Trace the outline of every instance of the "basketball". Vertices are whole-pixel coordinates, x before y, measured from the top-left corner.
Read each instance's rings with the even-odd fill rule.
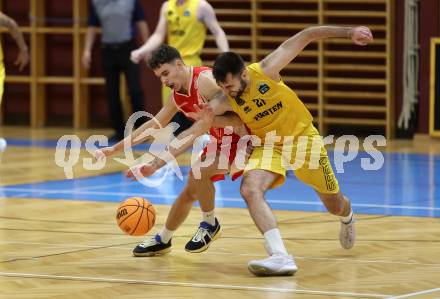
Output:
[[[120,204],[117,210],[116,216],[116,220],[118,225],[122,231],[130,235],[137,236],[143,235],[150,231],[155,224],[156,214],[155,210],[152,204],[146,199],[139,197],[130,197]]]

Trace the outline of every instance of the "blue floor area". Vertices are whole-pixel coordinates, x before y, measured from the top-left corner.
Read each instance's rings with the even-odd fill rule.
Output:
[[[381,169],[374,171],[362,170],[361,165],[361,158],[371,158],[368,154],[360,152],[356,159],[344,164],[344,173],[336,173],[342,191],[351,201],[356,213],[432,217],[440,217],[440,156],[416,154],[384,153],[384,164]],[[188,167],[183,167],[184,178],[183,182],[175,176],[169,176],[160,187],[146,187],[139,183],[125,178],[122,173],[111,174],[79,179],[54,181],[38,183],[0,187],[0,197],[8,197],[59,199],[101,201],[111,201],[118,202],[129,196],[142,196],[148,198],[154,204],[171,204],[182,189],[185,184],[188,171]],[[312,189],[298,181],[290,172],[284,185],[268,192],[267,197],[269,203],[274,210],[326,211]],[[216,183],[216,207],[236,207],[245,208],[246,206],[239,193],[240,180],[234,182],[228,180]],[[9,146],[20,145],[19,141],[9,140]],[[48,143],[41,143],[41,146],[55,147],[56,143]],[[329,157],[333,161],[334,152],[329,151]],[[27,146],[39,146],[34,143],[28,141]]]

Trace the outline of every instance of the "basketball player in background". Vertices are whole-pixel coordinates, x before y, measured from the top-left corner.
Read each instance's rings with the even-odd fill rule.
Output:
[[[144,45],[131,53],[131,58],[133,62],[138,63],[142,58],[149,57],[153,50],[157,49],[164,42],[167,36],[167,43],[178,50],[185,64],[189,66],[202,66],[202,62],[200,55],[206,39],[206,32],[208,28],[215,39],[219,51],[224,52],[229,51],[229,45],[225,34],[218,22],[213,8],[206,0],[170,0],[165,2],[161,5],[159,20],[154,32]],[[175,134],[178,134],[191,126],[192,122],[187,119],[182,113],[178,112],[172,120],[180,125]],[[164,106],[172,90],[163,84],[162,93],[162,100]]]
[[[242,59],[238,54],[231,52],[223,53],[218,56],[213,67],[213,74],[217,83],[224,91],[204,106],[201,113],[206,115],[194,123],[198,130],[191,128],[178,136],[179,139],[190,136],[194,139],[205,131],[215,115],[222,115],[231,110],[241,118],[252,134],[260,138],[260,143],[255,145],[245,170],[240,190],[253,220],[264,237],[268,258],[248,262],[248,269],[256,275],[292,275],[298,270],[292,256],[288,254],[281,236],[275,216],[265,198],[265,194],[270,188],[274,188],[284,183],[287,169],[292,167],[297,178],[314,189],[330,213],[340,217],[340,231],[339,238],[341,246],[346,249],[352,248],[355,241],[354,217],[350,202],[341,192],[327,155],[322,139],[312,122],[313,118],[308,110],[292,89],[285,85],[279,73],[285,67],[310,43],[317,40],[331,37],[350,38],[355,44],[363,46],[372,41],[373,37],[369,27],[359,27],[317,26],[304,29],[284,42],[275,50],[258,63],[254,63],[246,67]],[[141,167],[141,173],[148,177],[167,162],[156,159]],[[184,151],[185,147],[170,150],[174,157]],[[305,147],[299,144],[302,137],[306,137]],[[272,153],[266,154],[265,144],[272,149]],[[290,152],[284,150],[286,145]],[[209,121],[204,125],[200,122]],[[318,146],[313,146],[316,140]]]
[[[18,55],[14,64],[18,66],[20,72],[26,66],[29,62],[29,51],[22,34],[16,22],[11,18],[4,14],[5,13],[0,12],[0,27],[6,27],[15,41],[19,49]],[[0,108],[4,89],[5,71],[3,60],[3,53],[2,48],[0,43]],[[0,159],[3,152],[6,148],[6,142],[4,138],[0,138]]]
[[[218,116],[214,121],[210,130],[210,142],[206,146],[202,155],[196,163],[201,163],[214,149],[215,162],[208,167],[201,167],[200,179],[196,179],[192,171],[190,171],[187,184],[170,209],[165,226],[159,233],[152,238],[144,241],[133,250],[134,256],[150,256],[168,253],[171,249],[171,239],[175,231],[187,217],[194,202],[198,199],[202,212],[203,220],[194,236],[185,246],[185,250],[191,252],[201,252],[207,249],[211,243],[220,236],[220,224],[214,213],[215,203],[215,188],[213,182],[224,179],[225,174],[229,173],[233,180],[240,176],[242,172],[234,169],[231,165],[235,158],[238,147],[237,141],[241,138],[237,134],[227,133],[223,127],[228,126],[235,126],[235,131],[243,134],[247,133],[240,119],[236,115],[229,117]],[[164,128],[176,112],[180,111],[188,117],[196,112],[194,106],[209,101],[213,96],[221,91],[212,76],[212,70],[207,67],[194,67],[185,64],[177,49],[164,44],[154,51],[148,63],[150,67],[163,84],[171,88],[173,92],[164,106],[155,117],[156,121],[150,120],[137,129],[124,139],[133,145],[138,144],[151,136],[142,137],[147,130],[160,128],[157,122]],[[112,146],[98,150],[95,155],[98,159],[106,156],[110,156],[124,149],[124,140]],[[221,154],[229,159],[229,168],[225,169],[219,166]],[[222,143],[224,136],[231,138],[231,144]],[[133,176],[133,172],[139,171],[139,168],[132,168],[127,176]]]

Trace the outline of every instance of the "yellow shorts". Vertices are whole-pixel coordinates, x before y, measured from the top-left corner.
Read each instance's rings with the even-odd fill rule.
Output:
[[[183,61],[184,61],[186,65],[193,66],[202,66],[202,62],[200,56],[194,55],[196,56],[193,56],[183,57]],[[170,95],[171,91],[172,90],[168,87],[164,85],[162,85],[162,100],[163,106],[167,103],[169,95]]]
[[[4,91],[4,87],[5,73],[5,69],[3,63],[0,63],[0,108],[1,106],[3,93]]]
[[[258,169],[266,170],[280,175],[276,181],[272,184],[271,189],[284,184],[287,169],[292,169],[295,175],[299,180],[315,189],[317,192],[327,194],[335,194],[339,192],[339,186],[328,157],[327,152],[323,145],[322,138],[316,128],[312,124],[302,132],[302,136],[291,138],[291,142],[284,142],[283,145],[275,145],[272,152],[268,146],[262,146],[254,147],[252,153],[244,171],[245,173],[251,170]]]

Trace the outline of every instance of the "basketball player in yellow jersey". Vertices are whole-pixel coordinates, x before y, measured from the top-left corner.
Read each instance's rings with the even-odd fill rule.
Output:
[[[145,44],[138,49],[132,52],[131,58],[133,62],[138,63],[142,58],[150,56],[151,52],[157,48],[165,41],[165,37],[167,37],[169,45],[177,49],[181,55],[186,65],[195,66],[202,66],[200,55],[206,39],[206,29],[208,28],[215,38],[218,49],[222,52],[229,51],[229,46],[225,34],[218,22],[213,8],[206,0],[170,0],[163,3],[161,9],[158,24],[154,32]]]
[[[145,44],[137,50],[133,51],[131,57],[133,62],[138,63],[144,57],[148,56],[165,41],[165,37],[167,37],[169,45],[177,49],[186,65],[197,66],[202,66],[202,61],[200,57],[206,38],[206,27],[214,36],[218,49],[222,52],[229,51],[229,46],[225,33],[219,24],[213,8],[206,0],[170,0],[163,3],[160,12],[159,22],[154,32]],[[171,90],[165,86],[162,90],[162,100],[166,101]]]
[[[19,49],[19,53],[17,58],[14,65],[18,65],[20,72],[29,62],[29,55],[27,46],[16,22],[11,18],[4,14],[5,13],[0,12],[0,27],[5,27],[9,29],[11,35],[14,39]],[[5,71],[3,60],[3,53],[2,48],[0,43],[0,108],[4,89]],[[0,138],[0,155],[5,149],[6,145],[6,141],[2,138]]]
[[[321,26],[305,29],[287,40],[261,61],[245,67],[240,55],[230,52],[219,55],[214,64],[213,74],[218,84],[228,95],[228,99],[233,111],[237,113],[253,134],[259,137],[266,144],[254,147],[251,159],[246,168],[241,187],[241,193],[247,204],[252,217],[265,239],[269,258],[249,262],[248,267],[251,272],[257,275],[274,275],[293,274],[297,269],[292,256],[288,255],[277,226],[277,221],[264,197],[266,191],[283,183],[288,165],[295,165],[293,169],[297,178],[314,189],[330,213],[340,216],[341,224],[340,241],[343,248],[348,249],[354,245],[355,235],[353,214],[349,200],[341,193],[321,138],[312,123],[312,116],[298,97],[281,79],[280,71],[292,61],[307,45],[315,40],[332,37],[347,37],[352,39],[355,44],[365,45],[373,39],[371,31],[366,27],[345,28],[345,27]],[[264,147],[274,143],[272,154],[267,155]],[[318,151],[313,151],[312,144],[314,140],[319,141]],[[301,147],[300,136],[306,136],[307,143]],[[283,145],[289,150],[285,156]]]
[[[193,138],[203,133],[203,130],[209,127],[215,115],[222,115],[227,111],[234,111],[248,127],[253,135],[259,138],[261,142],[253,142],[254,147],[245,171],[240,191],[247,204],[250,214],[260,231],[264,236],[268,258],[250,261],[248,265],[249,270],[256,275],[293,275],[297,270],[293,257],[288,254],[281,237],[275,217],[264,196],[268,189],[281,185],[285,180],[286,170],[292,167],[297,178],[314,189],[330,213],[340,216],[341,224],[339,239],[343,248],[350,249],[354,244],[355,239],[354,220],[350,202],[340,191],[320,135],[312,123],[312,116],[296,94],[283,82],[279,73],[286,66],[311,42],[324,38],[337,37],[351,38],[356,45],[365,45],[372,40],[372,32],[366,27],[351,28],[328,26],[319,26],[305,29],[288,39],[261,61],[245,67],[243,60],[239,55],[231,52],[220,54],[216,59],[213,70],[214,78],[227,96],[222,93],[205,105],[199,114],[199,119],[192,127],[178,136],[179,139],[194,134]],[[170,152],[175,156],[186,149],[181,148]],[[302,144],[304,137],[307,142]],[[200,122],[206,122],[204,127]],[[201,128],[198,132],[195,128]],[[147,170],[152,171],[150,166]]]
[[[213,8],[206,0],[170,0],[163,3],[160,13],[158,24],[154,32],[145,44],[138,49],[132,52],[131,58],[134,63],[138,63],[142,58],[150,56],[151,52],[157,48],[164,42],[167,36],[169,45],[177,49],[181,55],[185,64],[191,66],[202,66],[202,62],[200,57],[206,38],[207,27],[215,38],[218,49],[222,52],[229,51],[229,46],[224,32],[218,22]],[[178,133],[189,127],[191,124],[180,112],[172,121],[179,123],[180,127],[176,132]],[[163,85],[162,90],[162,100],[164,106],[172,89]]]

